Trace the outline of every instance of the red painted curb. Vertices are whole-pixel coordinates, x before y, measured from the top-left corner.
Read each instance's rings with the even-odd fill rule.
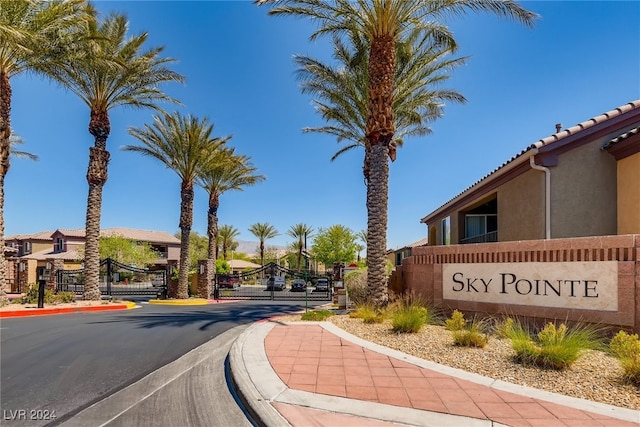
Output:
[[[0,311],[0,318],[25,317],[43,315],[60,314],[64,314],[82,312],[96,311],[119,310],[128,309],[128,306],[124,304],[119,305],[75,307],[61,308],[46,308],[38,309],[40,308],[11,311]]]

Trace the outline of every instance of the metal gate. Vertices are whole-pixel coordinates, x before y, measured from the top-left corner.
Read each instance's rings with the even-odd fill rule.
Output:
[[[262,267],[234,275],[222,275],[216,274],[214,279],[213,294],[214,299],[281,300],[311,300],[328,301],[332,299],[331,273],[324,275],[311,274],[307,271],[297,271],[286,268],[272,262]],[[322,282],[329,284],[325,288],[318,286],[318,279]],[[294,287],[294,283],[305,283],[304,288]]]
[[[100,268],[99,286],[102,295],[113,296],[152,296],[160,298],[166,298],[167,286],[167,272],[163,269],[143,269],[123,264],[115,260],[108,258],[101,261]],[[76,270],[58,270],[56,290],[73,292],[81,295],[84,291],[84,269]]]

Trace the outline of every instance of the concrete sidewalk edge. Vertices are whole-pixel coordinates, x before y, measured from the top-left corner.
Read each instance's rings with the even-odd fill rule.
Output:
[[[637,423],[639,415],[638,411],[583,399],[576,398],[542,390],[505,382],[432,362],[386,347],[364,340],[347,332],[330,322],[318,322],[322,327],[336,335],[368,349],[411,363],[424,368],[493,388],[499,390],[527,396],[533,398],[550,402],[618,419]],[[294,324],[294,321],[287,324]]]

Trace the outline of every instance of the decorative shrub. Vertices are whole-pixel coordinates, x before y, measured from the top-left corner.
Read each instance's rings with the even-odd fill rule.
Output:
[[[62,292],[56,293],[50,289],[45,289],[44,296],[44,304],[50,304],[69,303],[75,301],[75,294],[72,292]],[[28,289],[24,296],[16,301],[17,303],[28,304],[37,304],[38,302],[39,285],[34,283],[28,285]]]
[[[508,338],[514,327],[515,322],[513,318],[508,317],[501,320],[495,322],[494,330],[497,335],[502,338]]]
[[[596,329],[587,325],[577,325],[569,329],[564,323],[557,327],[555,323],[547,323],[545,327],[536,334],[532,334],[518,322],[514,322],[513,327],[507,333],[512,342],[512,347],[516,353],[515,360],[524,364],[530,364],[549,369],[562,370],[571,366],[580,356],[582,351],[590,349],[596,349],[601,347],[602,341]]]
[[[356,306],[368,303],[367,286],[367,269],[359,269],[345,274],[344,282],[350,302]]]
[[[333,316],[335,313],[329,310],[312,310],[314,311],[309,311],[302,314],[301,317],[302,320],[311,321],[322,321],[329,317]]]
[[[459,331],[465,328],[467,322],[464,318],[464,314],[456,309],[453,312],[450,318],[445,321],[445,329],[452,331]]]
[[[402,307],[395,310],[392,315],[392,324],[394,332],[407,333],[416,333],[426,324],[429,317],[427,308],[417,305],[413,305],[406,307]]]
[[[486,321],[475,317],[469,322],[465,321],[465,325],[462,329],[452,330],[454,345],[472,347],[484,348],[488,342],[489,338],[487,333],[488,325]]]
[[[636,384],[640,384],[640,340],[638,334],[630,335],[623,331],[619,331],[612,339],[609,346],[611,352],[619,361],[623,370],[623,379]]]

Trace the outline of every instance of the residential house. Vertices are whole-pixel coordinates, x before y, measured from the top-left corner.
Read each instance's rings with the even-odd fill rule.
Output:
[[[85,243],[85,229],[59,229],[53,232],[47,231],[31,234],[8,236],[5,240],[7,246],[19,250],[15,256],[9,258],[10,292],[22,292],[28,283],[35,283],[48,280],[52,262],[62,259],[65,270],[73,270],[82,268],[81,249]],[[130,229],[126,228],[111,228],[101,230],[101,236],[120,236],[140,242],[148,242],[161,256],[154,262],[154,266],[166,268],[168,264],[178,264],[180,249],[180,240],[166,232]]]
[[[563,130],[561,125],[556,125],[556,133],[535,142],[465,190],[420,220],[427,225],[428,245],[441,245],[582,237],[640,233],[640,100],[636,100]]]

